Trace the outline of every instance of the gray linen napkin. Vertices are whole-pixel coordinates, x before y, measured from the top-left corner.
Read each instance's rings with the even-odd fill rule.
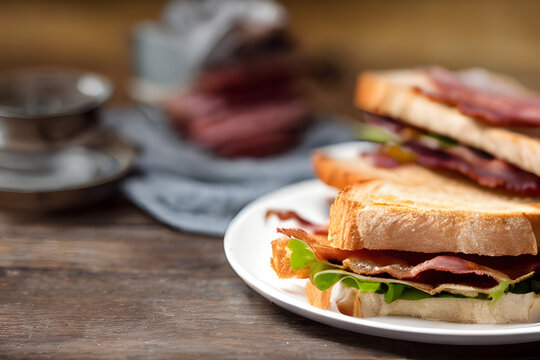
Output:
[[[235,214],[251,201],[264,194],[288,184],[313,177],[310,161],[310,154],[313,149],[322,146],[352,140],[352,131],[342,122],[332,119],[320,119],[311,125],[300,144],[292,150],[280,155],[261,159],[240,158],[236,159],[227,159],[216,157],[206,151],[179,139],[168,126],[160,111],[146,107],[142,107],[135,109],[112,109],[104,114],[104,124],[111,128],[139,147],[140,152],[136,165],[138,173],[125,179],[121,185],[123,191],[130,200],[159,220],[179,230],[218,236],[222,236]]]

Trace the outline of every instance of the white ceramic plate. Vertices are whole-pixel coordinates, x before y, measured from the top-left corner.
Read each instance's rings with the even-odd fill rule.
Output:
[[[279,280],[269,265],[271,250],[270,242],[277,237],[276,226],[295,226],[294,222],[271,220],[265,224],[264,217],[266,209],[293,209],[309,219],[323,223],[328,220],[329,201],[336,192],[317,180],[311,180],[283,188],[256,200],[239,213],[231,223],[225,235],[224,246],[227,258],[234,271],[253,289],[271,301],[288,310],[310,319],[329,325],[365,334],[412,341],[446,344],[504,344],[540,341],[540,323],[532,324],[497,325],[468,325],[400,317],[355,318],[343,315],[336,311],[319,309],[309,305],[304,294],[305,280]]]

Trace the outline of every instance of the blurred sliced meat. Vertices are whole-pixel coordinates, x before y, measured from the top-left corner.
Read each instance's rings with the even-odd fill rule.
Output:
[[[276,101],[285,100],[298,97],[300,92],[289,82],[276,82],[267,84],[263,87],[259,87],[252,89],[239,89],[220,94],[197,92],[192,92],[175,96],[165,103],[165,111],[174,123],[185,123],[203,117],[214,116],[216,117],[223,112],[229,112],[233,109],[237,109],[271,101]]]
[[[173,127],[185,138],[221,156],[228,157],[244,156],[261,157],[283,152],[299,143],[303,130],[308,123],[310,110],[299,85],[302,74],[301,59],[292,51],[286,52],[281,50],[231,59],[224,63],[207,68],[199,77],[191,92],[171,98],[165,105],[165,110]]]
[[[277,131],[282,132],[299,129],[305,125],[308,112],[308,108],[306,104],[303,100],[298,99],[294,100],[277,102],[269,102],[249,107],[242,108],[237,111],[233,110],[228,111],[215,116],[210,116],[190,123],[188,130],[188,137],[200,144],[211,147],[218,147],[255,136],[269,134]]]
[[[176,96],[170,99],[164,105],[164,110],[173,124],[176,126],[184,125],[197,118],[202,117],[209,116],[213,114],[219,113],[222,109],[226,107],[226,101],[224,98],[207,94],[193,92]]]
[[[225,157],[237,157],[241,156],[248,157],[264,157],[288,150],[299,142],[299,132],[290,132],[279,132],[266,134],[262,134],[243,139],[241,141],[233,142],[214,148],[214,152],[218,155]]]
[[[256,88],[263,86],[268,81],[274,82],[287,81],[296,77],[302,73],[301,61],[296,53],[290,52],[277,53],[260,55],[256,57],[252,57],[238,61],[207,69],[199,78],[195,87],[195,91],[208,92],[222,92],[235,89]]]

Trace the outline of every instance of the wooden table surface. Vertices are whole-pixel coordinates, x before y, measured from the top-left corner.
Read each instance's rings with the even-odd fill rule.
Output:
[[[221,239],[171,231],[122,199],[116,199],[90,209],[44,216],[0,212],[0,357],[7,358],[163,359],[168,358],[358,358],[363,359],[440,358],[538,358],[538,343],[502,346],[478,347],[443,346],[392,340],[358,334],[322,325],[283,310],[248,288],[229,267],[223,251]]]

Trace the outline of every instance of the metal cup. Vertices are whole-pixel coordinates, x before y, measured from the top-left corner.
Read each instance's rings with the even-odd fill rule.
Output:
[[[99,108],[112,95],[112,86],[109,80],[102,76],[94,73],[80,71],[51,68],[39,68],[28,70],[17,71],[0,75],[0,150],[41,151],[56,149],[60,147],[76,144],[89,135],[98,126],[97,112]]]

